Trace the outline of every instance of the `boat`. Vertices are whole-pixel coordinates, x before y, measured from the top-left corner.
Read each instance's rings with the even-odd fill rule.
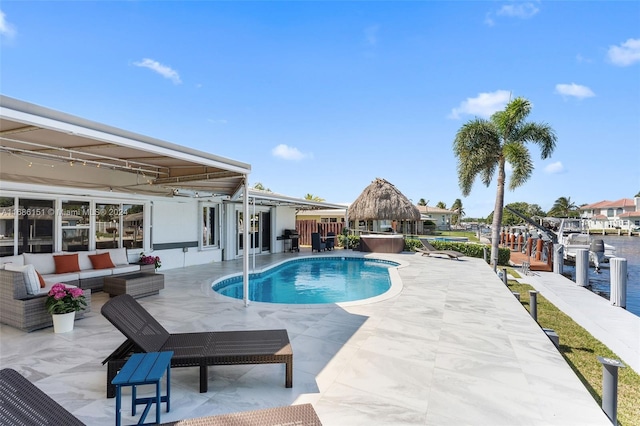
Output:
[[[610,259],[616,256],[616,250],[614,246],[606,243],[601,239],[595,238],[587,233],[580,219],[562,219],[557,232],[559,243],[564,246],[564,259],[567,264],[575,264],[578,249],[584,249],[589,251],[589,263],[598,270],[604,265],[609,263]]]

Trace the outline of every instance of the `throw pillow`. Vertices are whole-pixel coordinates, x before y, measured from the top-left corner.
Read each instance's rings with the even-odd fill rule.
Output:
[[[20,272],[22,273],[24,278],[26,289],[27,294],[33,295],[38,294],[40,289],[40,285],[38,277],[34,266],[30,264],[22,266],[11,264],[6,264],[5,269],[9,271]]]
[[[46,284],[43,277],[42,276],[37,270],[36,273],[39,281],[40,287],[41,288],[45,288],[46,286]]]
[[[70,255],[63,255],[53,256],[55,264],[55,273],[58,274],[68,273],[75,272],[79,272],[80,270],[77,253]]]
[[[91,255],[88,256],[93,266],[93,269],[104,269],[115,268],[115,266],[111,259],[110,255],[107,251],[107,253],[103,253],[99,254]]]

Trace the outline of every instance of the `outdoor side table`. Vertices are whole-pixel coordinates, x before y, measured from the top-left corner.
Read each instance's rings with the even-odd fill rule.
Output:
[[[116,426],[121,426],[121,388],[124,386],[132,386],[132,415],[136,416],[136,406],[142,404],[146,404],[145,408],[139,420],[138,425],[143,425],[147,415],[152,405],[156,403],[156,419],[154,424],[160,424],[161,403],[166,402],[166,411],[170,412],[170,370],[172,351],[162,352],[140,353],[133,354],[114,378],[111,383],[116,386]],[[136,398],[136,386],[154,384],[156,388],[156,392],[155,397]],[[166,371],[166,395],[161,396],[161,380]]]

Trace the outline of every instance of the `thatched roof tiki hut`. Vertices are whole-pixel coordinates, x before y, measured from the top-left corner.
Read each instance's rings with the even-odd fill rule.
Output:
[[[367,220],[378,221],[384,220],[389,221],[420,221],[420,213],[417,207],[392,184],[384,179],[376,178],[349,207],[348,212],[349,219],[354,221],[356,230],[360,220],[369,221]]]

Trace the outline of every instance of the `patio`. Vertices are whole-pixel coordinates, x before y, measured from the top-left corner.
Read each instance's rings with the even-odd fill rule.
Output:
[[[293,389],[284,388],[282,365],[259,365],[210,367],[208,393],[198,393],[198,368],[172,369],[171,413],[162,412],[162,421],[310,402],[325,425],[381,424],[478,425],[610,425],[609,421],[544,333],[483,260],[466,258],[456,261],[410,253],[374,255],[406,264],[398,271],[404,285],[401,294],[377,303],[343,306],[334,305],[300,306],[253,303],[245,308],[242,302],[215,294],[209,286],[216,278],[242,270],[241,261],[229,261],[163,271],[166,288],[159,294],[138,300],[170,332],[221,330],[286,328],[293,346],[294,362]],[[92,312],[76,323],[73,333],[55,335],[51,328],[29,333],[0,325],[0,367],[13,367],[88,425],[113,425],[115,418],[115,400],[106,398],[105,383],[106,367],[100,364],[125,338],[99,312],[108,296],[105,292],[92,294]],[[255,258],[257,268],[297,256],[312,255],[306,248],[298,254],[261,255]],[[364,255],[357,252],[339,251],[313,256]],[[123,422],[133,421],[126,402]]]

